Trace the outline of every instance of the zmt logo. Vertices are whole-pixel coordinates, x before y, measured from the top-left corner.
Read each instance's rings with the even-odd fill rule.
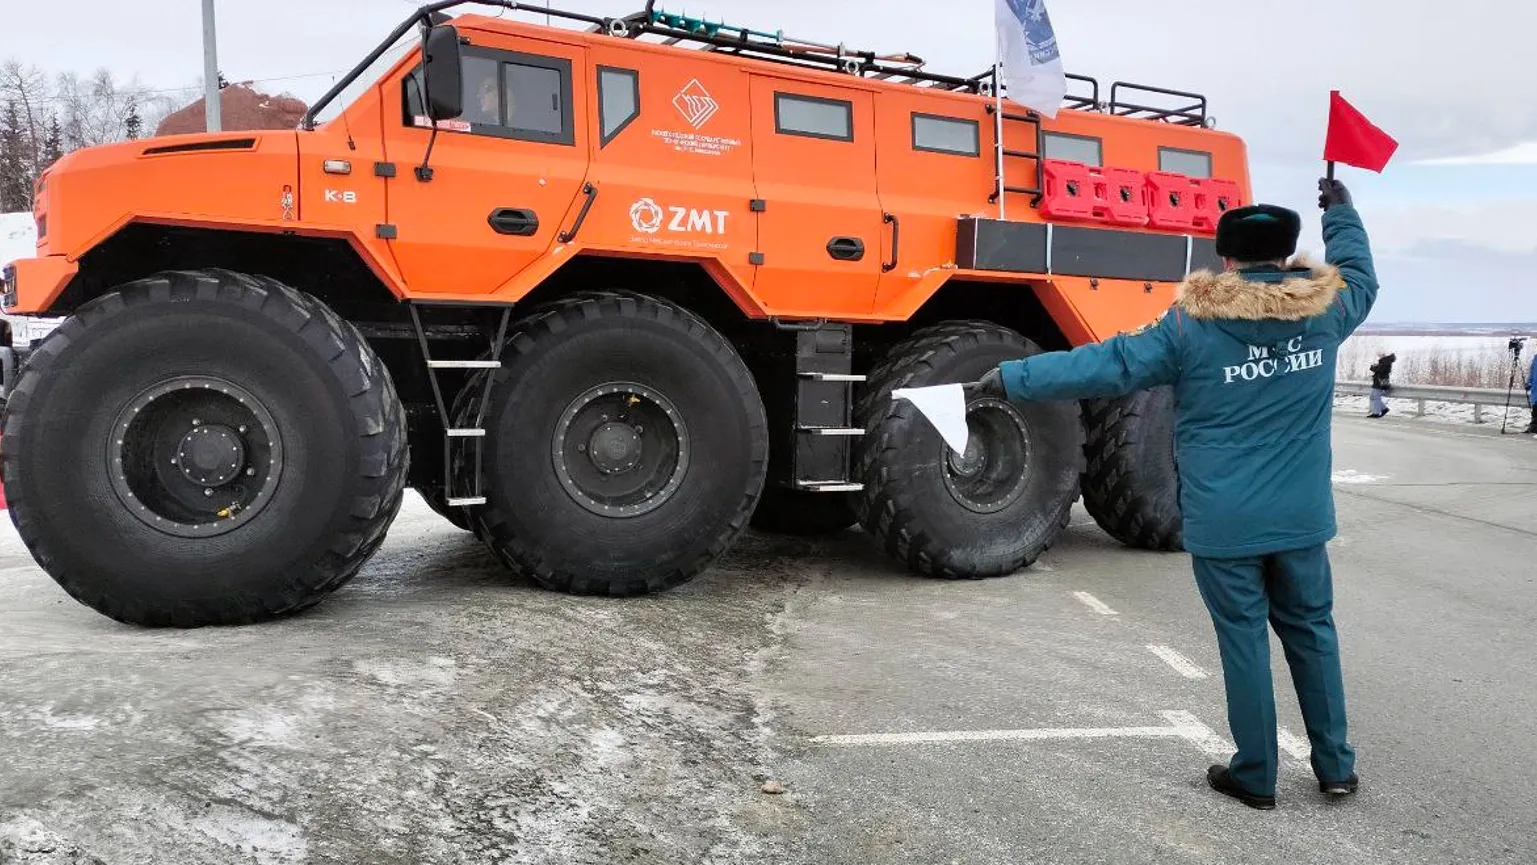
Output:
[[[719,105],[697,79],[692,79],[674,98],[673,103],[687,122],[697,130],[719,111]]]
[[[669,206],[665,208],[650,198],[642,198],[631,206],[629,213],[634,229],[645,234],[656,234],[664,229],[668,232],[690,234],[726,235],[729,212],[725,211]]]

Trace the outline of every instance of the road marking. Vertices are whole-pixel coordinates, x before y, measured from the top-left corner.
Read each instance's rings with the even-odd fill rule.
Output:
[[[1092,610],[1102,615],[1117,615],[1117,612],[1093,595],[1087,592],[1079,591],[1073,593],[1077,599]]]
[[[1166,663],[1182,676],[1191,679],[1203,679],[1208,678],[1208,673],[1202,668],[1181,654],[1170,647],[1158,645],[1146,645],[1147,649]]]
[[[1160,714],[1173,725],[1173,729],[1180,730],[1179,735],[1211,757],[1222,758],[1230,757],[1236,749],[1234,745],[1201,721],[1193,713],[1185,711],[1165,711]]]
[[[1345,469],[1331,473],[1331,481],[1335,484],[1374,484],[1386,479],[1389,476],[1381,475],[1374,475],[1358,472],[1352,469]]]
[[[1182,739],[1215,758],[1230,756],[1234,749],[1231,743],[1188,711],[1166,711],[1159,713],[1170,723],[1166,726],[1140,726],[1132,727],[1005,729],[830,735],[813,736],[810,741],[817,744],[856,746],[924,745],[975,742],[1064,740],[1091,739]]]
[[[1310,754],[1310,747],[1308,742],[1300,738],[1284,727],[1277,727],[1277,742],[1280,749],[1298,761],[1308,761]]]
[[[843,745],[902,745],[989,741],[1029,741],[1075,739],[1121,738],[1188,738],[1188,730],[1175,726],[1153,726],[1149,727],[1008,729],[833,735],[814,736],[811,741],[822,744]]]

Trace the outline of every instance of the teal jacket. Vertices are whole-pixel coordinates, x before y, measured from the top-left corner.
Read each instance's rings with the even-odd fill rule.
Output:
[[[1195,272],[1181,285],[1177,302],[1152,323],[1135,332],[1073,349],[1000,364],[1001,375],[1010,400],[1051,401],[1117,396],[1160,385],[1173,387],[1176,407],[1175,441],[1186,549],[1195,556],[1233,559],[1324,544],[1337,533],[1332,488],[1331,418],[1337,353],[1340,344],[1365,320],[1374,303],[1378,288],[1367,235],[1355,208],[1339,204],[1322,215],[1327,264],[1315,266],[1296,260],[1285,269],[1265,268],[1223,273]]]

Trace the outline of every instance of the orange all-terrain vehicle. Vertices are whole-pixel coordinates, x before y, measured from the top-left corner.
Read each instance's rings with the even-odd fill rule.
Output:
[[[972,380],[1002,360],[1105,338],[1155,319],[1189,271],[1216,264],[1212,234],[1221,211],[1250,202],[1244,143],[1212,128],[1203,97],[1176,91],[1076,78],[1064,109],[1051,120],[997,98],[994,71],[962,78],[928,72],[920,59],[809,43],[658,11],[607,19],[503,1],[496,16],[447,16],[462,0],[423,6],[316,104],[297,130],[173,136],[93,148],[60,159],[36,184],[37,255],[5,270],[4,313],[67,318],[29,354],[7,389],[2,468],[13,521],[37,560],[72,596],[113,618],[155,626],[241,623],[303,609],[350,579],[381,543],[409,485],[454,525],[474,532],[508,566],[555,590],[627,596],[677,586],[710,566],[750,522],[765,530],[812,534],[862,525],[890,554],[921,573],[944,577],[1002,576],[1029,564],[1058,537],[1079,494],[1106,531],[1134,547],[1180,547],[1169,393],[1084,404],[971,403],[969,448],[956,454],[893,388]],[[506,14],[527,10],[582,26],[538,26]]]

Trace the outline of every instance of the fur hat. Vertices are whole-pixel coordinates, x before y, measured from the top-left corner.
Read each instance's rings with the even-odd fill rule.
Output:
[[[1218,221],[1215,243],[1217,255],[1243,262],[1255,262],[1287,259],[1294,254],[1301,229],[1300,216],[1294,211],[1274,205],[1257,204],[1228,211]]]

